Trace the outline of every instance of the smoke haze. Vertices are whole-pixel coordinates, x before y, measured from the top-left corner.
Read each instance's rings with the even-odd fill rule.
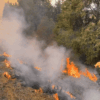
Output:
[[[97,83],[93,82],[87,78],[82,76],[81,78],[74,78],[69,76],[65,76],[67,77],[63,79],[59,78],[60,77],[62,73],[60,69],[61,68],[62,60],[63,58],[63,66],[67,65],[66,64],[66,58],[69,57],[70,57],[71,50],[67,50],[62,46],[56,46],[58,45],[54,42],[52,46],[48,46],[45,48],[43,48],[45,44],[45,41],[38,41],[35,37],[32,39],[27,39],[24,35],[23,30],[29,26],[26,22],[23,16],[18,13],[23,10],[18,11],[20,10],[9,11],[11,10],[9,8],[8,15],[2,19],[2,24],[0,27],[0,47],[7,53],[12,56],[8,58],[11,63],[11,65],[15,70],[16,75],[18,75],[22,77],[23,81],[25,81],[27,85],[32,86],[35,82],[39,83],[41,87],[49,86],[47,85],[50,84],[46,81],[50,80],[51,81],[51,85],[54,84],[54,85],[62,88],[62,92],[60,92],[58,91],[59,96],[63,93],[66,98],[62,99],[63,100],[99,100],[100,96],[98,95],[100,94],[99,87]],[[77,99],[72,99],[64,92],[68,91],[72,93],[76,98]],[[81,69],[85,69],[86,66],[85,66],[80,63],[79,64],[81,68]],[[41,71],[36,70],[34,67],[37,67],[41,68]],[[23,64],[20,64],[18,60],[18,59],[23,61]]]

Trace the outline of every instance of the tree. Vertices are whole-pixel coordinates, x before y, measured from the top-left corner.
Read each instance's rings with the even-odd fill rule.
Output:
[[[99,11],[100,8],[99,3],[100,3],[99,0],[97,0],[98,2],[95,1],[92,3],[93,1],[91,0],[86,1],[80,0],[66,0],[62,5],[62,11],[60,15],[58,17],[58,21],[54,29],[55,39],[57,41],[59,45],[63,45],[68,48],[72,48],[75,53],[76,54],[86,63],[92,65],[98,61],[100,56],[100,39],[100,35],[99,31],[100,29],[99,27],[100,23],[99,18],[100,20]],[[91,4],[91,3],[94,4],[95,4],[94,9],[93,6]]]
[[[39,25],[38,26],[36,33],[37,34],[39,39],[44,40],[45,40],[48,45],[52,40],[53,34],[53,29],[55,24],[53,20],[48,18],[49,17],[44,16],[46,17],[43,17]]]

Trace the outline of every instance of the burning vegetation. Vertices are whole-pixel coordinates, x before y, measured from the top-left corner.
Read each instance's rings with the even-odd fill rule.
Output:
[[[10,76],[8,72],[4,72],[3,74],[6,78],[11,79],[11,74]]]
[[[65,77],[71,76],[75,78],[81,78],[81,74],[82,75],[89,78],[90,80],[96,82],[97,80],[97,78],[95,74],[91,74],[87,69],[87,67],[85,72],[80,71],[77,66],[74,66],[76,65],[72,62],[70,62],[69,58],[66,58],[66,69],[64,70],[61,69],[63,69],[64,65],[63,67],[62,62],[61,63],[60,71],[61,70],[63,71],[61,72],[69,75]],[[10,74],[8,72],[4,72],[3,75],[4,76],[8,79],[12,79]],[[43,89],[41,87],[38,89],[34,89],[35,93],[44,93]],[[68,90],[67,92],[64,90],[61,91],[65,91],[63,92],[70,96],[70,98],[76,99],[76,97],[72,95]],[[7,68],[12,68],[10,66],[10,62],[9,61],[5,59],[4,62]],[[58,96],[58,93],[54,93],[53,96],[55,100],[60,100]],[[53,85],[52,86],[52,90],[56,91],[57,88],[58,90],[57,86]],[[4,52],[3,56],[10,57],[12,56]],[[39,71],[42,71],[41,68],[37,67],[33,67]],[[20,64],[24,64],[21,60],[17,59],[18,60]],[[49,80],[50,85],[51,83],[51,81]]]
[[[66,69],[61,72],[68,74],[70,76],[72,76],[76,78],[80,78],[81,75],[85,75],[83,76],[87,77],[92,81],[96,82],[97,80],[97,78],[95,74],[92,75],[88,70],[87,67],[85,72],[83,72],[78,70],[78,69],[72,61],[70,65],[70,62],[68,57],[66,60],[67,62]]]
[[[75,64],[75,63],[70,61],[70,57],[66,55],[65,55],[67,51],[64,47],[59,47],[56,45],[45,47],[44,43],[41,42],[34,38],[33,39],[32,41],[25,38],[24,40],[23,36],[24,37],[21,33],[25,32],[20,28],[24,27],[24,21],[19,16],[17,18],[8,20],[6,19],[1,20],[4,21],[2,25],[7,32],[3,31],[0,31],[0,32],[5,34],[1,34],[0,40],[4,40],[4,47],[8,50],[11,55],[10,55],[5,52],[1,55],[7,58],[3,61],[4,67],[0,67],[1,71],[2,69],[4,70],[0,72],[1,77],[0,81],[2,82],[1,88],[5,88],[0,90],[0,93],[5,92],[1,99],[2,100],[6,98],[7,98],[7,100],[16,100],[18,99],[23,100],[21,99],[28,100],[70,100],[74,99],[76,100],[80,100],[79,97],[83,100],[85,100],[83,96],[84,92],[85,91],[90,88],[91,88],[90,84],[96,85],[94,87],[98,88],[97,87],[97,83],[98,79],[96,75],[94,73],[90,73],[89,69],[85,68],[87,69],[84,71],[79,70],[79,69]],[[18,4],[17,0],[5,0],[5,3],[9,3],[13,5],[18,5]],[[86,79],[90,81],[88,83],[84,82],[86,87],[85,89],[83,82],[82,84],[78,83],[78,81],[81,81],[82,76],[84,76],[84,80]],[[36,32],[38,35],[40,31],[42,33],[40,25],[41,26],[46,23],[45,22],[45,17],[37,28],[35,29],[39,28],[41,30]],[[66,66],[65,70],[63,65],[64,59],[61,58],[66,58],[65,62],[66,62],[65,66]],[[98,62],[95,66],[95,68],[100,67],[100,62]],[[14,26],[11,30],[9,30],[11,27],[12,24]],[[44,96],[45,93],[46,97],[47,98],[43,97],[43,98],[40,96]],[[8,32],[11,32],[11,37],[10,34],[8,36]],[[16,11],[15,11],[13,16],[17,16],[15,13]],[[6,91],[10,91],[7,95]],[[63,76],[63,79],[60,78],[60,76]],[[25,23],[25,29],[26,27],[26,21]],[[41,28],[45,29],[45,26]],[[28,40],[29,43],[25,42]],[[9,99],[8,98],[10,94],[10,99]],[[14,79],[13,81],[13,76],[15,77]],[[21,24],[20,20],[23,23]],[[35,66],[35,65],[39,65],[40,66]],[[12,16],[12,13],[11,15],[8,16]],[[10,84],[11,82],[11,85],[7,85]],[[35,18],[37,17],[36,15]],[[52,26],[51,24],[50,27]],[[9,89],[7,88],[10,87]],[[16,96],[18,95],[19,97]]]

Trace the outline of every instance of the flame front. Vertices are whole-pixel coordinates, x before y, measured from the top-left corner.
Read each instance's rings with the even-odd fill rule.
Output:
[[[54,100],[59,100],[58,95],[57,93],[52,96],[56,99]]]
[[[92,81],[96,82],[97,80],[97,78],[95,74],[92,75],[86,68],[86,71],[84,72],[78,70],[78,69],[72,61],[70,65],[70,62],[68,57],[66,60],[67,62],[66,69],[61,72],[66,73],[70,76],[72,76],[76,78],[80,78],[80,75],[85,75],[83,76],[87,77]],[[97,67],[99,64],[100,66],[100,62],[95,65]]]
[[[10,76],[8,72],[4,72],[3,75],[9,79],[11,79],[11,74]]]
[[[98,62],[94,65],[96,69],[98,66],[100,69],[100,62]]]

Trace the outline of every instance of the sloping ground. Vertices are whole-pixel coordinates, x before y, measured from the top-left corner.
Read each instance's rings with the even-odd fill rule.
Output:
[[[35,91],[34,89],[30,87],[26,87],[22,86],[20,82],[19,83],[18,79],[14,78],[16,79],[7,79],[3,74],[4,72],[8,72],[13,78],[14,74],[13,69],[12,70],[6,67],[4,63],[2,62],[0,62],[0,100],[55,100],[53,96],[48,95],[44,93],[39,92],[35,92]]]

